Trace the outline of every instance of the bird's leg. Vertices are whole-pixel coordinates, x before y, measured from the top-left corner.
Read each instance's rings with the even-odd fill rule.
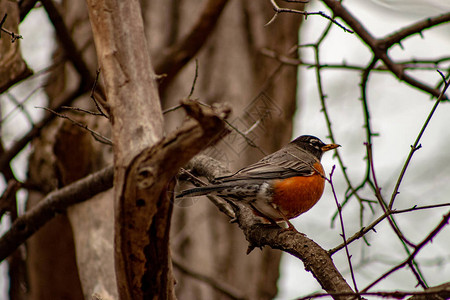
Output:
[[[279,213],[282,218],[286,223],[288,226],[288,228],[284,228],[283,231],[288,230],[296,232],[299,232],[296,229],[283,212],[279,209],[277,205],[272,205],[275,210]]]

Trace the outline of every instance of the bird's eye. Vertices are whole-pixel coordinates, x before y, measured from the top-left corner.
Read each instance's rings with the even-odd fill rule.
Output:
[[[312,146],[317,149],[320,149],[321,147],[321,142],[319,140],[315,139],[311,139],[309,142],[311,146]]]

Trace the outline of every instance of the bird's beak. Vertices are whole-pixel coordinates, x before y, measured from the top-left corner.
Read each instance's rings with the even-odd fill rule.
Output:
[[[320,149],[324,152],[340,147],[342,145],[334,144],[328,144],[324,146]]]

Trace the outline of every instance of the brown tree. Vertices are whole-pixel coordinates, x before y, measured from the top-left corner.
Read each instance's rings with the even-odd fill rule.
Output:
[[[376,203],[383,212],[375,222],[364,226],[344,243],[327,251],[302,234],[256,223],[244,206],[231,207],[219,199],[175,200],[177,176],[182,188],[187,186],[186,179],[199,183],[193,174],[206,178],[242,167],[278,149],[292,138],[292,118],[296,109],[297,67],[306,64],[298,58],[298,32],[304,16],[315,15],[330,24],[313,46],[317,60],[309,66],[316,69],[319,89],[331,141],[335,135],[329,120],[321,76],[320,46],[332,27],[359,36],[374,54],[371,63],[362,69],[362,103],[367,101],[365,90],[370,73],[377,68],[384,68],[406,83],[438,98],[435,108],[444,98],[448,85],[445,74],[442,86],[432,87],[404,71],[405,65],[391,58],[387,50],[410,35],[449,21],[449,13],[413,25],[385,38],[375,39],[341,2],[323,0],[330,12],[305,12],[301,1],[290,1],[282,8],[274,1],[228,1],[224,0],[184,1],[62,1],[42,0],[41,3],[54,27],[58,42],[45,86],[49,101],[45,116],[25,135],[1,153],[1,170],[9,184],[2,198],[2,211],[10,211],[14,222],[11,228],[0,240],[1,259],[10,256],[11,299],[78,299],[95,297],[102,299],[178,298],[183,299],[270,299],[276,296],[281,253],[280,249],[301,259],[327,293],[338,299],[352,299],[371,292],[371,287],[397,270],[409,266],[422,291],[373,294],[381,296],[431,295],[444,298],[448,296],[448,284],[429,289],[421,273],[415,257],[446,225],[450,217],[448,212],[421,241],[414,244],[405,237],[395,219],[393,205],[404,171],[400,176],[392,197],[388,202],[381,194],[374,169],[371,140],[374,134],[367,117],[367,177],[359,187],[351,184],[342,156],[337,156],[349,189],[343,204],[356,200],[362,205]],[[390,224],[399,240],[409,248],[407,258],[364,289],[357,288],[347,245],[362,237],[382,221]],[[9,163],[29,141],[32,145],[26,182],[17,181]],[[13,36],[20,19],[24,18],[37,2],[25,0],[8,8],[8,23],[1,24]],[[30,74],[16,50],[17,67],[4,69],[1,85],[5,90]],[[330,257],[339,250],[346,251],[352,276],[352,285],[348,284]],[[20,188],[28,189],[27,212],[18,219],[14,208],[16,191]],[[366,187],[372,188],[374,200],[365,200],[359,191]],[[16,248],[26,240],[26,256]],[[420,134],[409,156],[419,149]],[[246,249],[265,247],[246,256]],[[230,217],[237,219],[237,224],[229,224]],[[334,189],[332,175],[327,180]],[[200,152],[205,155],[191,159]]]

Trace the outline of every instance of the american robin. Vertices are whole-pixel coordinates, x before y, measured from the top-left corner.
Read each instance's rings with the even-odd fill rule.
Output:
[[[290,230],[295,228],[288,220],[296,217],[312,208],[322,196],[325,183],[324,169],[320,161],[323,153],[341,146],[336,144],[325,144],[317,137],[305,135],[297,138],[281,149],[265,157],[259,161],[238,171],[232,175],[216,178],[213,184],[208,186],[189,189],[180,193],[176,198],[187,196],[216,195],[232,201],[239,201],[251,207],[256,214],[274,223],[284,221],[288,224]]]

